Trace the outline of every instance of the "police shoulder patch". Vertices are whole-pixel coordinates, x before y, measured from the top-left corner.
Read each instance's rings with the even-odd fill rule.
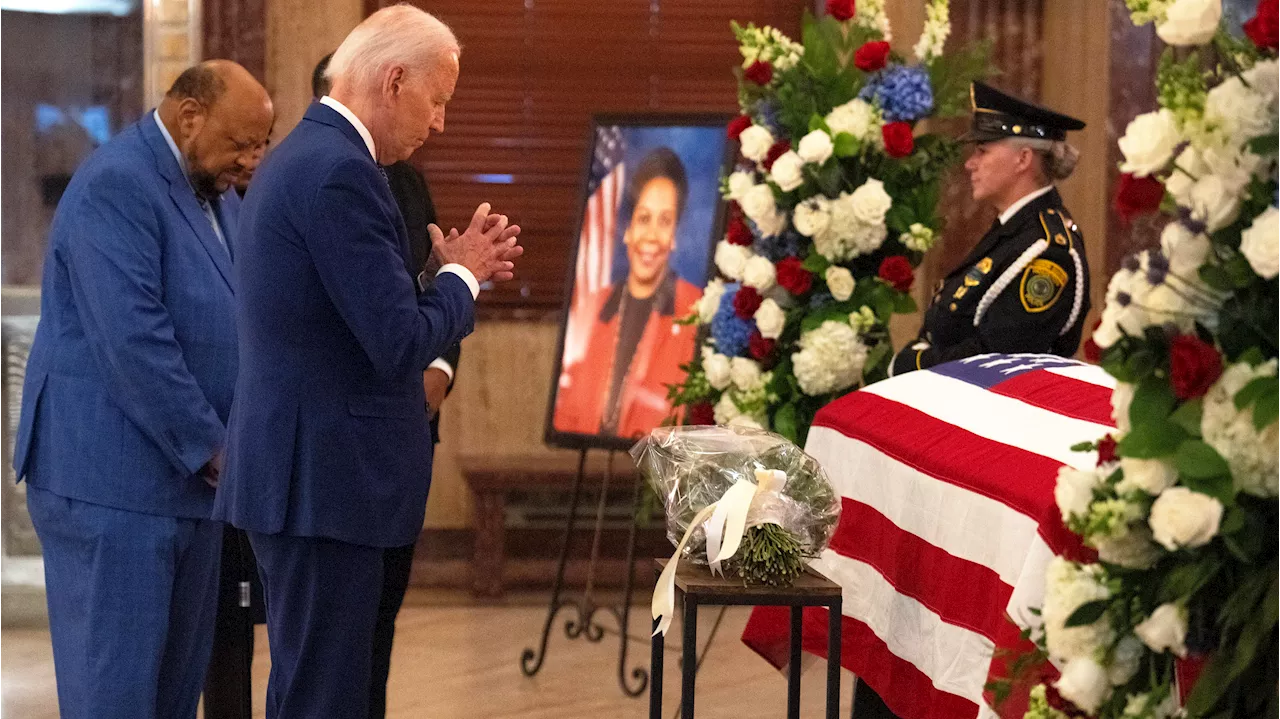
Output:
[[[1058,263],[1045,259],[1039,258],[1032,261],[1023,272],[1020,288],[1020,299],[1025,310],[1030,313],[1038,313],[1048,310],[1059,300],[1069,279],[1068,273]]]

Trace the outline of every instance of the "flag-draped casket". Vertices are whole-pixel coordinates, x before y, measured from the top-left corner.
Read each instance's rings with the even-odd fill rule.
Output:
[[[1028,646],[1019,633],[1037,620],[1031,610],[1041,604],[1046,566],[1055,553],[1085,560],[1092,555],[1063,525],[1052,493],[1060,466],[1093,467],[1097,455],[1071,451],[1072,444],[1094,441],[1113,430],[1110,397],[1114,382],[1098,367],[1047,355],[983,355],[882,381],[832,403],[817,415],[805,449],[822,463],[843,500],[843,515],[833,541],[814,567],[844,587],[843,664],[877,691],[896,714],[906,719],[959,719],[996,716],[988,680],[1003,675],[1007,651]],[[788,624],[785,609],[757,608],[742,639],[777,666],[787,661]],[[825,656],[827,617],[824,610],[805,611],[804,642],[807,651]],[[999,714],[1020,716],[1026,696],[1003,704]]]

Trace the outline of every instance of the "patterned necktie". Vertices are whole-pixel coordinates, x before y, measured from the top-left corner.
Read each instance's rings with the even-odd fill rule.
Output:
[[[390,187],[389,176],[385,169],[382,165],[378,164],[377,166],[379,172],[387,186]]]

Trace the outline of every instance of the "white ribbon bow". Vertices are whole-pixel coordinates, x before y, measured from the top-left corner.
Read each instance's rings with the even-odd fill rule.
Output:
[[[652,618],[660,621],[653,634],[666,633],[674,615],[675,601],[675,577],[680,557],[696,528],[706,522],[705,530],[707,542],[706,551],[710,569],[713,574],[721,573],[721,563],[733,557],[739,549],[746,529],[747,516],[756,499],[772,493],[780,493],[788,479],[784,471],[757,469],[755,473],[756,483],[741,478],[726,491],[720,500],[707,506],[696,514],[660,576],[654,591],[651,607]]]

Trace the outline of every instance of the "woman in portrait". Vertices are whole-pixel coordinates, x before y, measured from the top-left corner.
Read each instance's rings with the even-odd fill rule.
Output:
[[[593,309],[584,359],[563,369],[557,396],[554,425],[559,432],[636,438],[661,424],[670,411],[666,386],[680,381],[683,374],[678,366],[692,359],[696,326],[677,324],[677,320],[690,314],[702,291],[676,274],[670,263],[676,244],[677,228],[688,197],[688,181],[683,163],[671,149],[661,146],[645,155],[628,181],[626,198],[632,212],[623,236],[629,272],[622,280],[597,292],[587,305]]]

